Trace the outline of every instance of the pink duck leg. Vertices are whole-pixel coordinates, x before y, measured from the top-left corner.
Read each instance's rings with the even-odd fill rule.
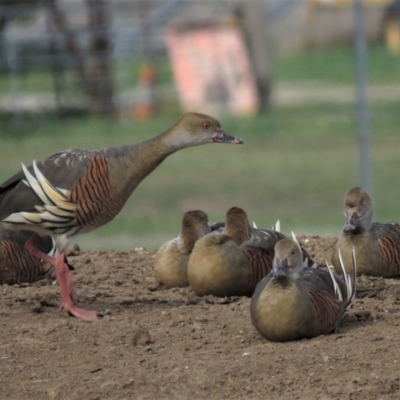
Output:
[[[26,243],[25,246],[26,250],[35,256],[49,263],[55,267],[55,274],[59,284],[61,295],[61,300],[60,311],[65,311],[78,318],[90,321],[97,320],[97,315],[95,311],[87,311],[77,307],[73,304],[77,301],[77,296],[75,287],[75,283],[68,267],[65,261],[65,254],[60,252],[56,258],[52,257],[40,251],[35,245],[38,241],[40,237],[35,233]]]
[[[54,266],[55,268],[54,272],[52,273],[52,277],[57,277],[57,271],[56,266],[57,258],[51,256],[47,254],[40,251],[36,246],[40,239],[39,235],[35,234],[25,243],[25,249],[32,254],[42,260]],[[76,293],[75,283],[69,270],[68,265],[64,265],[66,266],[62,267],[68,269],[68,273],[64,274],[69,290],[70,296],[74,304],[78,301],[78,297]]]

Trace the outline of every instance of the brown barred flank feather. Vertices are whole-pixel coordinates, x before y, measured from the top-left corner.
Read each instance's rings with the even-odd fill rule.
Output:
[[[273,255],[268,249],[245,246],[242,250],[246,256],[248,260],[249,276],[249,290],[251,294],[254,292],[255,288],[264,276],[271,272],[272,269]]]
[[[333,294],[325,290],[319,290],[321,291],[309,292],[308,295],[310,300],[313,304],[317,316],[317,320],[320,327],[322,333],[329,333],[334,332],[342,316],[344,311],[343,302],[338,300]]]
[[[2,262],[0,266],[1,270],[0,275],[2,277],[0,284],[13,284],[26,282],[29,283],[37,280],[44,274],[43,265],[41,261],[16,244],[11,241],[3,240],[0,244],[3,255]]]
[[[119,212],[118,202],[115,202],[110,199],[110,193],[113,193],[107,162],[107,159],[103,156],[97,155],[91,159],[88,165],[86,174],[75,184],[70,193],[68,200],[77,205],[76,212],[76,217],[77,225],[82,226],[93,225],[102,224],[106,221],[110,220]]]
[[[379,245],[381,250],[382,257],[386,264],[387,272],[387,276],[393,276],[400,275],[400,242],[389,236],[386,236],[379,239],[378,240]]]

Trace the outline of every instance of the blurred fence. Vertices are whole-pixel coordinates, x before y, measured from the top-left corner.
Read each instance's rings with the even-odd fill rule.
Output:
[[[240,20],[243,16],[243,6],[253,2],[226,0],[130,0],[80,0],[32,1],[26,2],[9,2],[0,7],[1,40],[0,45],[0,112],[10,112],[17,117],[22,112],[56,111],[60,114],[90,111],[101,113],[107,113],[125,118],[146,116],[149,110],[142,106],[156,107],[162,111],[179,109],[178,90],[174,82],[165,41],[166,28],[176,21],[188,21],[189,26],[194,23],[207,23],[214,21]],[[325,93],[321,88],[303,88],[300,82],[287,84],[276,71],[276,59],[300,53],[304,50],[353,43],[354,23],[351,0],[266,0],[257,2],[265,27],[264,46],[258,44],[258,58],[263,47],[268,61],[261,65],[269,83],[274,82],[273,88],[263,88],[264,96],[272,94],[272,103],[292,105],[306,101],[320,101],[322,97],[336,99],[353,98],[352,88],[347,85],[337,86]],[[366,0],[366,22],[368,38],[372,43],[382,39],[385,13],[390,0]],[[314,80],[317,66],[309,65],[309,80]],[[385,92],[385,88],[376,88],[376,92]],[[257,38],[257,31],[251,34]]]

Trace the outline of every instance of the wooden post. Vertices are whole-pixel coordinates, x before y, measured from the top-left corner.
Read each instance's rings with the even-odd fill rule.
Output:
[[[355,55],[356,77],[356,95],[357,117],[357,131],[359,154],[359,162],[360,184],[372,197],[372,182],[370,151],[370,127],[369,120],[368,97],[367,91],[368,85],[367,60],[367,41],[365,31],[364,9],[363,0],[354,0],[354,6],[355,38]]]
[[[87,69],[90,82],[91,98],[93,107],[93,111],[97,113],[113,115],[115,111],[115,107],[113,95],[112,62],[111,48],[109,37],[109,19],[105,0],[86,0],[88,11],[88,25],[91,36],[90,53],[90,57],[89,64]]]
[[[89,27],[91,35],[90,56],[91,58],[89,62],[87,57],[80,47],[77,39],[74,33],[69,27],[63,11],[57,5],[55,0],[49,3],[49,12],[54,26],[59,33],[63,36],[66,48],[73,62],[73,66],[78,78],[78,81],[87,97],[89,105],[90,111],[99,114],[114,115],[115,108],[113,96],[113,90],[111,64],[111,51],[107,28],[108,21],[106,8],[104,0],[86,0],[89,17]]]
[[[56,50],[56,47],[54,38],[54,34],[51,23],[50,15],[48,12],[46,20],[46,24],[48,44],[48,54],[50,59],[49,64],[50,71],[52,75],[53,81],[53,85],[56,107],[57,111],[61,114],[63,105],[61,100],[63,88],[62,69],[62,63],[58,59],[59,55]]]
[[[268,49],[268,45],[265,14],[264,9],[264,2],[258,1],[244,1],[239,4],[238,13],[243,22],[244,33],[248,49],[253,71],[255,75],[261,111],[267,109],[270,103],[271,89],[271,82],[272,68],[271,55]]]
[[[66,49],[70,56],[73,62],[73,67],[76,73],[79,83],[85,92],[87,92],[87,84],[88,86],[83,55],[79,47],[78,42],[73,32],[69,28],[64,14],[60,8],[59,8],[55,1],[50,2],[48,9],[51,20],[55,28],[63,37]]]

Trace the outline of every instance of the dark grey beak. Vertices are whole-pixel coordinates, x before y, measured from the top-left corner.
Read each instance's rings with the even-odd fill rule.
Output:
[[[219,143],[234,144],[243,144],[243,140],[241,139],[236,138],[227,134],[226,132],[221,129],[218,129],[217,134],[213,139],[213,142]]]
[[[276,276],[284,276],[289,274],[289,268],[286,266],[275,266],[273,270],[273,275]]]
[[[358,226],[359,219],[355,213],[351,213],[353,214],[348,215],[346,223],[343,229],[346,232],[354,231]]]

